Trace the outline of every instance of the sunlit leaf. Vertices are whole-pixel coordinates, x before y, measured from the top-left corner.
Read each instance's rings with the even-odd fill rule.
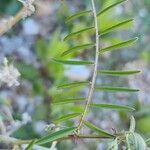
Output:
[[[118,28],[123,26],[129,23],[133,22],[133,19],[129,19],[127,20],[126,20],[115,25],[113,25],[113,26],[106,29],[100,32],[100,36],[112,31],[116,30],[114,29],[118,29]]]
[[[126,135],[126,137],[127,149],[132,150],[146,150],[146,146],[147,148],[145,141],[144,140],[139,134],[135,133],[130,133]]]
[[[64,52],[63,52],[61,56],[64,56],[71,53],[72,52],[79,51],[77,50],[87,49],[93,47],[95,45],[92,43],[88,43],[90,44],[85,44],[74,47],[69,49]]]
[[[45,136],[36,141],[36,144],[42,145],[43,144],[52,142],[64,137],[65,137],[71,134],[75,131],[76,128],[74,127],[69,127],[71,128],[66,128],[56,132],[48,134]]]
[[[71,111],[75,113],[83,113],[84,110],[83,106],[79,105],[65,105],[63,106],[64,110],[66,110]],[[59,106],[58,104],[57,106]]]
[[[59,63],[67,65],[89,65],[93,64],[93,62],[87,61],[78,61],[64,60],[52,59],[53,61]]]
[[[72,87],[81,86],[89,84],[89,82],[87,81],[82,82],[84,81],[80,82],[75,82],[67,83],[57,86],[57,88],[61,89],[65,88],[69,88]]]
[[[113,137],[115,136],[111,134],[106,132],[106,131],[103,130],[98,127],[97,127],[93,124],[87,121],[84,121],[84,124],[93,131],[94,131],[98,134],[106,138],[106,137],[110,138],[108,137]]]
[[[92,12],[91,10],[86,10],[88,11],[81,11],[75,14],[74,14],[66,19],[66,23],[67,23],[77,18],[88,14]]]
[[[129,46],[135,43],[138,39],[139,38],[133,38],[133,39],[123,42],[117,44],[104,48],[103,47],[100,51],[100,53],[102,53],[113,50],[118,49]]]
[[[57,123],[55,124],[63,122],[70,119],[74,118],[82,114],[78,113],[74,113],[72,114],[68,114],[61,117],[55,120],[54,119],[54,123]]]
[[[64,99],[60,101],[56,101],[51,104],[55,105],[60,105],[65,104],[72,103],[85,100],[85,98],[67,98],[69,99]]]
[[[99,16],[111,9],[116,6],[126,1],[127,0],[124,0],[117,2],[105,8],[96,15]]]
[[[32,150],[33,148],[34,143],[35,145],[36,140],[34,140],[24,149],[27,150]]]
[[[107,150],[118,150],[118,142],[117,137],[116,139],[109,143]]]
[[[94,27],[89,27],[84,29],[83,29],[76,32],[74,32],[68,35],[64,38],[64,42],[65,41],[76,36],[86,32],[90,31],[94,29]]]
[[[138,92],[139,90],[138,89],[134,89],[122,87],[110,87],[106,86],[102,86],[100,87],[96,87],[96,90],[107,91],[109,91],[120,92],[118,91],[123,92]]]
[[[149,146],[150,142],[150,138],[149,137],[146,141],[146,142]]]
[[[134,132],[135,130],[135,119],[132,115],[130,118],[130,126],[129,130],[130,132]]]
[[[131,107],[127,106],[118,105],[112,104],[91,104],[92,107],[100,108],[107,109],[122,110],[123,111],[134,111],[135,109]]]
[[[99,74],[103,74],[115,76],[126,75],[131,75],[136,74],[141,72],[138,70],[127,70],[123,71],[119,70],[102,70],[98,71]]]

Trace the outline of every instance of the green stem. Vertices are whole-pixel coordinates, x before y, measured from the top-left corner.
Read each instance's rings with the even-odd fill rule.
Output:
[[[95,56],[94,67],[92,80],[91,83],[91,84],[87,98],[86,103],[83,114],[82,115],[80,119],[80,121],[77,128],[77,132],[80,133],[80,129],[82,128],[83,122],[86,116],[86,114],[90,106],[90,104],[92,100],[93,95],[96,81],[97,73],[98,64],[99,58],[99,49],[100,45],[99,40],[99,34],[98,23],[96,9],[95,5],[94,0],[91,0],[93,13],[94,17],[95,27],[95,33],[96,31],[95,38],[96,42],[95,47],[96,45]]]
[[[73,137],[77,139],[106,139],[104,138],[109,139],[107,138],[112,139],[112,137],[105,136],[95,135],[84,135],[78,134],[80,135],[68,135],[68,136],[63,138],[57,139],[57,141],[70,140],[72,140],[71,136],[72,137]],[[11,137],[6,136],[4,135],[0,135],[0,142],[3,142],[9,144],[17,145],[28,144],[32,142],[34,140],[21,140]]]
[[[3,142],[9,144],[20,145],[24,144],[28,144],[33,140],[21,140],[11,137],[6,136],[4,135],[0,135],[0,142]]]

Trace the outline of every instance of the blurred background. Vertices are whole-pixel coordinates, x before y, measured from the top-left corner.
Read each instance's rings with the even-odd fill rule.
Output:
[[[8,134],[17,138],[26,139],[38,138],[46,133],[45,127],[53,122],[52,121],[60,116],[69,112],[83,111],[83,107],[69,104],[63,107],[51,105],[51,102],[62,98],[86,95],[88,88],[83,87],[71,89],[63,93],[56,89],[56,85],[65,81],[77,81],[88,80],[91,75],[91,67],[81,67],[67,66],[63,67],[62,65],[50,62],[50,58],[56,57],[59,58],[61,53],[66,50],[72,45],[76,45],[83,42],[91,42],[90,36],[80,36],[72,42],[64,42],[63,37],[69,32],[76,31],[87,26],[92,23],[92,18],[86,17],[82,17],[73,23],[65,24],[65,18],[74,13],[81,10],[90,9],[91,5],[90,0],[69,0],[65,1],[57,0],[36,0],[36,12],[33,16],[22,20],[18,23],[4,35],[0,36],[0,63],[6,57],[17,67],[21,74],[20,83],[19,87],[8,88],[4,86],[0,86],[0,127],[2,122],[4,123],[6,130]],[[112,44],[137,36],[139,39],[135,46],[112,52],[105,54],[100,58],[100,68],[106,70],[141,69],[141,74],[127,77],[113,77],[100,75],[97,80],[97,84],[125,86],[129,86],[135,88],[139,88],[140,92],[136,94],[120,93],[96,92],[94,96],[94,102],[109,102],[119,104],[123,104],[135,107],[137,109],[132,113],[127,113],[118,111],[102,110],[93,109],[88,116],[88,120],[112,133],[114,129],[118,131],[128,129],[129,123],[129,117],[131,114],[135,116],[137,122],[136,127],[136,131],[141,134],[146,138],[150,136],[150,64],[150,0],[129,0],[106,14],[100,18],[101,25],[100,30],[107,28],[125,19],[134,18],[134,23],[126,25],[116,32],[107,35],[101,40],[102,46],[106,46]],[[75,150],[100,150],[105,149],[107,143],[94,140],[91,143],[85,140],[77,141],[78,144],[67,141],[58,144],[58,149]],[[8,18],[18,12],[22,7],[21,3],[16,0],[0,0],[0,26],[3,18]],[[92,59],[94,56],[94,52],[87,50],[86,51],[69,55],[65,58]],[[97,0],[97,9],[105,8],[105,6],[115,2],[118,0]],[[61,126],[69,126],[79,121],[75,119]],[[7,145],[1,143],[0,148],[7,148]]]

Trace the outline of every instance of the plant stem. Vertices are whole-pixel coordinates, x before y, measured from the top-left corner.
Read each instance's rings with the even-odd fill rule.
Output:
[[[4,34],[5,33],[10,29],[18,22],[24,17],[24,13],[26,10],[26,8],[24,7],[13,17],[12,18],[10,21],[9,19],[6,25],[7,26],[0,26],[0,36]]]
[[[10,29],[19,21],[22,19],[24,14],[25,8],[23,8],[13,17],[14,18],[7,23],[8,25],[8,27],[5,26],[0,28],[0,35],[2,35],[8,31]]]
[[[21,140],[11,137],[3,135],[0,135],[0,142],[2,142],[10,144],[14,144],[19,145],[24,144],[28,144],[32,141],[30,140]]]
[[[87,99],[84,111],[80,119],[80,121],[77,128],[77,132],[80,133],[80,130],[83,124],[83,122],[86,116],[86,114],[90,106],[90,104],[92,100],[93,95],[96,81],[97,73],[98,64],[99,58],[99,36],[98,23],[96,9],[94,0],[91,0],[93,13],[94,17],[95,27],[96,34],[95,35],[96,43],[95,47],[96,45],[95,55],[94,68],[93,75],[92,79],[91,84],[88,95],[87,94]]]
[[[57,139],[57,141],[70,140],[72,140],[74,136],[75,139],[105,139],[103,138],[109,139],[107,138],[112,139],[112,137],[105,136],[95,135],[84,135],[78,134],[80,135],[69,135],[66,137],[61,138]],[[34,140],[21,140],[11,137],[6,136],[4,135],[0,135],[0,142],[3,142],[9,144],[17,145],[28,144]]]

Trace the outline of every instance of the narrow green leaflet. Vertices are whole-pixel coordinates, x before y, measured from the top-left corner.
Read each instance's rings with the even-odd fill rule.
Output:
[[[67,60],[64,60],[52,59],[54,62],[63,64],[68,65],[89,65],[93,64],[93,62],[87,61],[73,61],[69,60],[71,61]]]
[[[131,107],[127,106],[116,105],[112,104],[91,104],[92,107],[100,108],[107,109],[122,110],[123,111],[134,111],[135,109]]]
[[[24,149],[27,150],[32,150],[34,143],[35,145],[36,140],[34,140]]]
[[[126,1],[127,0],[124,0],[117,2],[107,7],[98,13],[97,16],[99,16],[106,12],[112,8]]]
[[[91,10],[86,10],[88,11],[81,11],[77,13],[74,14],[66,19],[66,23],[67,23],[77,18],[88,14],[92,12]]]
[[[123,42],[117,44],[104,48],[103,47],[100,51],[100,53],[102,53],[113,50],[118,49],[129,46],[135,43],[138,39],[139,38],[133,38],[133,39]]]
[[[83,81],[85,82],[75,82],[67,83],[57,86],[57,88],[61,89],[73,87],[86,85],[90,83],[87,81]]]
[[[104,74],[114,76],[127,75],[131,75],[136,74],[141,72],[138,70],[127,70],[123,71],[119,70],[116,71],[112,70],[101,70],[97,72],[100,74]]]
[[[57,124],[65,121],[76,117],[82,114],[80,113],[75,113],[71,114],[68,114],[61,117],[55,120],[55,121],[53,122]]]
[[[65,105],[63,106],[64,110],[66,110],[76,113],[83,113],[84,110],[83,106],[79,105]]]
[[[135,130],[135,126],[136,122],[135,124],[135,119],[132,115],[130,118],[130,126],[129,130],[130,132],[134,132]]]
[[[85,98],[70,98],[68,99],[63,100],[59,101],[56,101],[51,104],[55,105],[60,105],[65,104],[72,103],[85,100]]]
[[[115,136],[111,134],[106,132],[106,131],[103,130],[98,127],[97,127],[93,124],[87,121],[84,121],[84,124],[93,131],[94,131],[98,134],[105,138],[115,137]]]
[[[52,142],[64,137],[69,135],[73,133],[74,132],[76,128],[74,127],[69,127],[71,128],[66,128],[56,132],[48,134],[45,136],[36,141],[36,144],[42,145],[43,144]]]
[[[138,89],[134,89],[122,87],[113,87],[103,86],[101,87],[96,87],[96,90],[107,91],[120,92],[138,92],[139,90]]]
[[[117,24],[112,26],[112,27],[106,29],[100,32],[100,36],[104,35],[105,34],[115,30],[115,29],[119,29],[118,28],[123,26],[129,23],[133,22],[133,19],[130,19],[126,20]]]
[[[90,28],[86,28],[76,32],[74,32],[68,35],[64,38],[64,42],[65,41],[76,36],[86,32],[90,31],[94,29],[94,27],[88,27]]]
[[[85,44],[74,47],[71,48],[65,51],[60,55],[63,56],[64,56],[71,53],[76,51],[80,50],[84,49],[82,50],[87,49],[93,47],[95,45],[92,43],[88,43],[90,44]]]

